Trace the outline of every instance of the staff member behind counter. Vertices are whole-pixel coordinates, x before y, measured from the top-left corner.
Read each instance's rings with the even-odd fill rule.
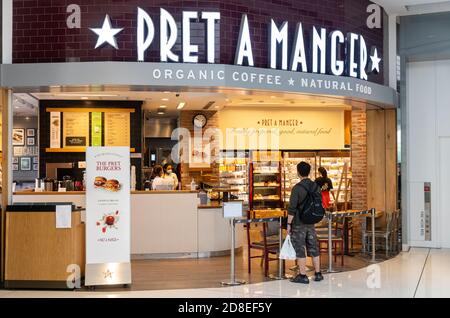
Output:
[[[153,179],[152,186],[152,190],[172,190],[174,189],[173,184],[173,179],[165,178],[164,173],[163,167],[161,166],[155,166],[154,169],[155,178]]]
[[[172,190],[177,190],[178,188],[179,183],[177,175],[173,172],[173,166],[170,164],[165,164],[164,167],[164,178],[171,182],[172,184]]]

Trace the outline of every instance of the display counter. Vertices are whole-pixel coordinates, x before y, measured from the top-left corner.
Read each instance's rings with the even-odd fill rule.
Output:
[[[199,205],[198,192],[194,191],[132,191],[131,196],[131,249],[132,259],[152,259],[190,257],[194,258],[201,257],[211,257],[229,254],[231,249],[231,231],[229,221],[223,218],[222,206],[217,203],[205,205]],[[85,192],[42,192],[38,193],[28,192],[26,193],[14,193],[13,198],[13,203],[42,202],[73,202],[76,206],[85,207]],[[236,248],[243,247],[244,232],[241,226],[236,228]]]
[[[76,265],[79,274],[79,278],[84,276],[85,258],[85,227],[81,220],[81,209],[72,208],[70,228],[56,228],[56,204],[29,204],[25,205],[16,205],[8,206],[6,212],[6,240],[5,263],[5,288],[59,288],[64,289],[68,288],[67,283],[70,274],[68,266]]]

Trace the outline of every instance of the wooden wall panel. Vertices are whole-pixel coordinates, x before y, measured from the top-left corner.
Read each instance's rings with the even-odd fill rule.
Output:
[[[9,182],[9,170],[4,168],[9,166],[9,151],[12,151],[8,147],[9,142],[8,138],[9,122],[9,111],[8,102],[9,94],[8,90],[0,89],[0,108],[2,121],[1,130],[2,150],[1,154],[2,176],[2,189],[1,194],[2,198],[1,202],[0,223],[0,282],[4,282],[5,256],[5,229],[6,219],[5,208],[9,202],[9,187],[7,186]]]
[[[368,138],[367,145],[368,149],[367,154],[367,161],[368,165],[367,170],[367,188],[368,206],[373,207],[380,211],[390,212],[395,210],[397,206],[397,125],[396,110],[367,110],[367,134]],[[385,219],[381,218],[379,222],[381,226]]]
[[[368,206],[371,208],[375,208],[378,210],[384,210],[386,201],[385,194],[386,176],[385,137],[385,115],[383,110],[368,110],[367,113],[367,192]]]
[[[386,144],[386,207],[386,211],[393,211],[397,209],[398,193],[398,188],[397,163],[398,160],[397,155],[398,155],[397,148],[397,121],[396,110],[385,110]]]

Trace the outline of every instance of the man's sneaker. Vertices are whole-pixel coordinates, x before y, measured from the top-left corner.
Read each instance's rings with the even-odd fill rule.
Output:
[[[323,273],[318,272],[320,273],[315,273],[315,277],[314,281],[319,282],[324,280],[324,278],[322,274]]]
[[[306,275],[302,275],[300,274],[298,275],[293,279],[290,281],[293,283],[305,284],[309,284],[309,280],[307,276]]]

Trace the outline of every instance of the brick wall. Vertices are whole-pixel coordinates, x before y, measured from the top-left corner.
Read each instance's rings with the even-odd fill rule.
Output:
[[[206,11],[221,11],[221,23],[216,28],[216,42],[221,44],[216,47],[218,63],[233,65],[242,15],[246,13],[249,19],[256,67],[267,67],[268,63],[268,26],[272,17],[279,25],[284,21],[289,21],[291,42],[292,44],[296,23],[303,22],[306,41],[313,26],[323,26],[330,30],[339,29],[345,33],[350,32],[361,33],[365,38],[368,46],[376,45],[382,55],[383,47],[383,29],[368,29],[366,25],[367,14],[365,9],[371,2],[364,0],[321,0],[317,1],[303,0],[202,0],[180,1],[152,0],[13,0],[13,63],[29,63],[83,61],[137,61],[136,27],[137,6],[144,8],[151,16],[157,29],[155,41],[147,52],[146,62],[159,62],[159,7],[165,8],[174,16],[180,29],[182,10]],[[95,50],[94,46],[98,37],[88,29],[101,27],[106,14],[111,16],[113,27],[126,28],[117,37],[119,51],[109,46]],[[68,29],[66,25],[67,14],[66,7],[73,3],[79,4],[81,9],[81,29]],[[199,59],[200,63],[204,63],[206,59],[204,50],[205,32],[203,23],[193,23],[192,42],[200,46]],[[383,83],[382,71],[380,75],[370,75],[370,80],[379,83]],[[180,37],[174,51],[180,55],[181,47]]]
[[[181,179],[183,188],[189,187],[193,177],[197,184],[204,182],[215,184],[219,182],[219,165],[217,162],[212,164],[209,169],[191,169],[188,163],[181,163]],[[210,128],[214,129],[219,127],[219,117],[217,112],[207,111],[181,111],[179,119],[179,127],[188,129],[193,139],[194,133],[193,119],[196,114],[204,114],[208,118],[208,122],[206,126],[203,130],[203,134]],[[214,149],[218,149],[219,145],[219,139],[214,139],[211,143],[211,153],[212,157],[216,153]],[[205,138],[204,143],[205,144],[209,142],[211,138]]]
[[[352,110],[352,177],[352,209],[363,210],[367,208],[367,118],[365,109],[361,110]]]

